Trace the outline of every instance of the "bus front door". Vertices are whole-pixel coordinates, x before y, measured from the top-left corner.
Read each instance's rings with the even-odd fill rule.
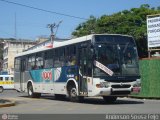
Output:
[[[79,95],[86,96],[88,95],[87,78],[87,48],[79,48],[79,84],[78,82],[79,86]]]
[[[21,62],[20,71],[20,89],[22,92],[26,89],[24,87],[25,75],[25,67],[26,63],[25,59],[21,59],[20,64]]]

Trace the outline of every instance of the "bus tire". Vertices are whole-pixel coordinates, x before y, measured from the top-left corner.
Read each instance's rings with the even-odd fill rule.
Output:
[[[28,94],[29,97],[32,98],[40,98],[41,94],[39,93],[34,93],[32,84],[30,83],[29,83],[27,88]]]
[[[117,99],[117,97],[115,96],[103,96],[104,101],[107,103],[114,103]]]
[[[84,100],[84,96],[78,96],[77,90],[75,86],[76,85],[73,85],[69,87],[69,97],[70,101],[75,102],[83,102]]]
[[[0,93],[2,93],[4,89],[2,88],[4,87],[0,86]]]

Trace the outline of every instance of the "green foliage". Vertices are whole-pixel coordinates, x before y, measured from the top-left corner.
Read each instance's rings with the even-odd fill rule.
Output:
[[[147,15],[155,14],[159,14],[160,13],[160,9],[159,7],[155,8],[149,8],[151,7],[147,4],[144,4],[139,7],[141,8],[133,8],[129,10],[124,10],[120,12],[110,15],[104,15],[99,18],[95,18],[94,16],[91,16],[86,22],[79,24],[75,30],[72,34],[74,36],[78,37],[94,33],[102,33],[121,34],[125,34],[133,36],[136,40],[136,41],[138,48],[139,55],[140,57],[144,57],[147,56],[147,32],[146,19]]]
[[[85,22],[78,25],[78,26],[72,34],[73,35],[78,37],[83,36],[89,34],[90,34],[95,31],[96,27],[96,21],[97,21],[95,17],[94,16],[90,16],[89,20]]]
[[[160,60],[158,59],[153,59],[149,60],[140,60],[140,64],[141,80],[141,84],[142,82],[140,96],[145,97],[160,97],[160,79],[159,81],[160,75],[160,71],[159,73],[160,65]]]

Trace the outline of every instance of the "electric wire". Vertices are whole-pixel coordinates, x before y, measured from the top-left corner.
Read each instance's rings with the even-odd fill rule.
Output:
[[[37,10],[50,13],[52,14],[56,14],[59,15],[73,18],[77,19],[88,20],[87,18],[80,17],[67,14],[57,12],[44,9],[35,7],[33,6],[31,6],[19,3],[6,0],[0,0],[0,1],[12,4],[24,7]]]

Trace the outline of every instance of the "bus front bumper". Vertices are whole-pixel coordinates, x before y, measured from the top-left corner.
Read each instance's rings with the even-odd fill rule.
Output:
[[[108,88],[99,88],[99,92],[98,96],[107,96],[111,95],[116,96],[125,96],[131,94],[132,90],[132,88],[123,88],[119,89],[121,88],[117,89],[115,89],[110,87]]]

